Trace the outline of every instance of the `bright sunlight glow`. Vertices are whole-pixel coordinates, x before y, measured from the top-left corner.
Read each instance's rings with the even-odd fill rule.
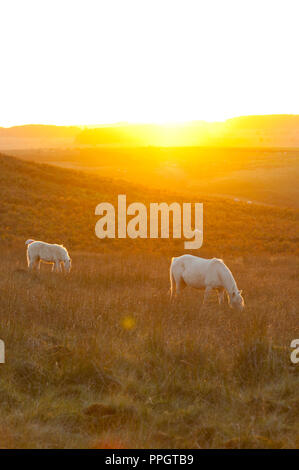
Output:
[[[120,122],[167,122],[199,120],[215,121],[241,115],[260,114],[299,114],[298,71],[298,2],[290,0],[179,0],[9,0],[0,4],[1,27],[0,31],[1,51],[0,100],[1,106],[0,125],[5,126],[29,123],[38,123],[66,125],[73,124],[94,124]]]

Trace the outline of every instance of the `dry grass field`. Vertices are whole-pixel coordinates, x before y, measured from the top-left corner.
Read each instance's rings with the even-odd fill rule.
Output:
[[[6,363],[0,365],[0,448],[299,448],[298,420],[299,398],[299,366],[290,362],[290,342],[298,336],[298,210],[254,205],[197,194],[190,196],[154,191],[124,182],[0,156],[1,225],[0,230],[1,261],[0,282],[0,336],[6,344]],[[220,310],[215,295],[204,309],[200,307],[203,293],[186,289],[174,305],[170,305],[168,271],[171,257],[185,252],[181,240],[130,240],[100,241],[94,236],[95,206],[102,201],[114,202],[117,194],[128,194],[130,201],[204,201],[204,245],[197,255],[222,257],[232,271],[245,298],[246,308],[241,314],[228,308]],[[73,269],[68,276],[51,273],[48,266],[43,266],[40,273],[27,272],[24,241],[28,238],[65,243],[73,259]]]

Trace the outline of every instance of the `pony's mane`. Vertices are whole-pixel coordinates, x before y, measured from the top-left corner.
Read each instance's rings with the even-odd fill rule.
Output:
[[[212,258],[211,262],[214,264],[215,262],[215,264],[219,263],[224,264],[223,260],[218,258]]]
[[[28,239],[27,241],[26,239],[25,245],[28,245],[35,241],[34,239]]]
[[[222,259],[213,258],[213,262],[214,260],[215,264],[218,264],[220,268],[220,275],[223,282],[232,284],[231,285],[232,291],[234,291],[238,290],[236,282],[232,274],[232,273],[225,263],[224,263]]]

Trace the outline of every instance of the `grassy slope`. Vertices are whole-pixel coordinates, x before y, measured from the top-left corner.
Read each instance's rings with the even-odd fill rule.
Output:
[[[0,175],[1,215],[0,238],[2,243],[23,247],[24,240],[31,238],[47,240],[51,242],[63,242],[71,251],[80,249],[101,252],[105,250],[142,250],[160,252],[171,254],[180,253],[183,249],[183,242],[176,240],[103,241],[98,240],[93,232],[98,217],[93,214],[98,203],[106,201],[116,204],[118,194],[127,194],[128,204],[135,201],[144,202],[147,206],[151,202],[204,202],[204,245],[200,253],[220,256],[234,252],[246,256],[263,252],[275,254],[297,253],[298,233],[297,229],[298,211],[290,209],[252,205],[227,199],[208,197],[199,192],[185,195],[182,190],[176,192],[152,190],[120,180],[119,181],[73,171],[23,161],[10,157],[0,156]]]
[[[299,335],[296,307],[298,303],[296,243],[296,212],[196,196],[196,200],[204,201],[205,225],[203,255],[224,256],[244,291],[247,308],[243,315],[227,310],[220,312],[214,297],[206,310],[199,310],[201,293],[187,290],[178,303],[170,307],[167,296],[169,256],[184,252],[182,241],[99,241],[93,235],[95,220],[93,213],[97,203],[104,200],[112,201],[117,193],[127,193],[132,201],[162,201],[165,195],[131,186],[73,172],[1,157],[0,164],[2,270],[0,274],[0,336],[6,343],[6,365],[1,365],[0,404],[1,412],[0,447],[298,447],[298,366],[290,366],[290,341]],[[66,279],[51,273],[45,266],[40,275],[25,271],[24,240],[30,237],[66,242],[74,261],[73,271]],[[183,200],[167,194],[165,200]]]
[[[109,148],[101,147],[97,148],[57,149],[14,150],[10,153],[20,158],[49,163],[62,167],[82,170],[105,177],[111,178],[120,177],[132,182],[139,181],[151,187],[168,189],[182,187],[185,194],[209,193],[247,199],[277,206],[299,208],[299,191],[297,182],[299,177],[299,151],[295,149],[221,148],[190,147],[186,148],[160,148],[156,147],[134,148]]]

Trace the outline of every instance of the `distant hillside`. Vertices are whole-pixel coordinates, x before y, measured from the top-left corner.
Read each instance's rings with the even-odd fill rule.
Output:
[[[16,126],[8,128],[0,128],[0,149],[16,149],[39,148],[59,147],[73,144],[75,138],[81,131],[80,127],[71,126],[69,127],[65,126],[43,125],[26,125],[22,126]]]
[[[88,126],[84,129],[74,126],[69,127],[65,126],[32,125],[18,126],[6,129],[0,127],[0,149],[6,149],[39,148],[63,146],[102,146],[163,146],[167,147],[186,146],[213,146],[236,147],[266,147],[295,148],[299,147],[299,115],[266,115],[264,116],[246,116],[234,118],[223,122],[213,122],[197,121],[181,124],[166,125],[144,124],[117,124],[97,126]]]
[[[56,165],[60,167],[84,171],[107,178],[121,178],[133,184],[137,182],[152,189],[165,190],[183,188],[184,194],[210,194],[242,199],[284,207],[299,208],[299,149],[260,148],[202,147],[108,147],[104,146],[94,147],[79,147],[60,149],[41,149],[13,150],[5,152],[16,157],[31,161]]]
[[[52,138],[73,137],[77,135],[81,132],[81,128],[74,126],[68,126],[42,125],[24,125],[22,126],[15,126],[8,128],[0,128],[0,138],[5,137],[28,138]]]
[[[208,123],[204,121],[192,122],[184,124],[168,125],[162,126],[151,124],[109,126],[91,129],[86,129],[76,136],[76,143],[88,145],[114,144],[131,145],[178,146],[206,146],[251,147],[299,147],[299,115],[270,115],[268,116],[249,116],[233,118],[223,122]]]
[[[170,255],[175,255],[183,252],[183,242],[179,240],[98,240],[94,233],[95,224],[98,218],[94,213],[96,205],[101,202],[106,201],[116,204],[117,194],[127,194],[128,204],[135,201],[142,202],[148,206],[149,202],[204,202],[204,244],[200,252],[206,255],[242,254],[254,255],[263,252],[274,253],[298,253],[298,237],[297,233],[298,211],[275,208],[216,198],[208,197],[197,192],[192,195],[184,195],[183,188],[180,194],[151,190],[123,181],[118,181],[91,175],[82,172],[57,168],[51,166],[23,161],[0,154],[0,244],[4,246],[23,247],[24,241],[28,238],[42,239],[51,242],[65,243],[71,250],[79,250],[100,252],[120,250],[164,251]]]
[[[299,145],[299,115],[266,115],[264,116],[246,116],[230,119],[225,121],[220,139],[223,143],[227,142],[239,146],[274,147],[284,147],[297,148]]]

